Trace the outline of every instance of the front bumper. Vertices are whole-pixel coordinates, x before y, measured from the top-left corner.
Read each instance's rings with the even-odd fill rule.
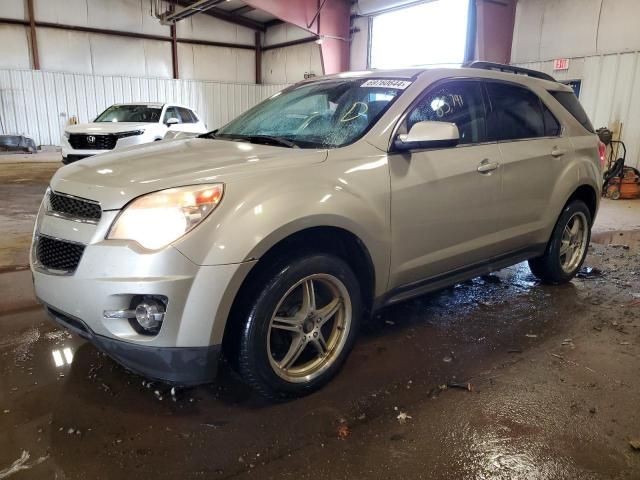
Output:
[[[103,240],[118,211],[104,211],[98,224],[79,222],[48,214],[43,202],[37,219],[30,261],[33,277],[35,294],[59,323],[85,337],[127,367],[149,377],[176,383],[193,384],[212,380],[225,329],[228,314],[239,286],[254,262],[218,265],[198,265],[172,246],[156,251],[146,250],[133,241]],[[106,318],[105,310],[127,310],[137,296],[161,296],[167,299],[165,316],[159,331],[156,335],[145,335],[136,330],[128,318]],[[62,273],[45,269],[38,260],[37,245],[42,236],[84,245],[76,270]]]
[[[195,385],[209,382],[215,378],[221,349],[219,345],[203,347],[154,347],[137,345],[96,334],[81,320],[63,313],[48,305],[44,306],[49,315],[56,323],[86,339],[126,368],[147,378],[180,385]]]

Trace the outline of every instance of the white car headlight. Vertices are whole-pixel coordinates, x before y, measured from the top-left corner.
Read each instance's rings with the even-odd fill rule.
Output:
[[[198,225],[215,209],[222,199],[224,189],[223,184],[208,184],[173,188],[156,192],[139,197],[126,206],[123,211],[119,214],[107,235],[107,239],[118,239],[135,241],[145,248],[154,250],[162,248],[178,239]]]
[[[70,137],[70,133],[68,131],[64,131],[64,134],[65,138],[69,139]]]

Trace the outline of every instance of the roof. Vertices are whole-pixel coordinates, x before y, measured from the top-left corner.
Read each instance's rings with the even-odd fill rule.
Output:
[[[364,71],[345,72],[323,77],[315,77],[307,81],[312,81],[316,79],[347,78],[381,78],[414,79],[418,77],[432,73],[441,73],[445,72],[448,75],[456,77],[471,77],[495,79],[509,81],[517,81],[526,85],[539,85],[546,89],[561,90],[570,90],[570,87],[561,84],[553,79],[549,80],[550,76],[540,73],[538,77],[525,74],[527,70],[503,65],[504,71],[500,71],[492,68],[471,67],[467,66],[453,67],[430,67],[395,69],[375,69]],[[508,68],[514,68],[513,72],[506,71]],[[531,74],[539,73],[530,70]]]
[[[120,106],[127,105],[143,105],[151,107],[156,107],[161,108],[166,104],[163,102],[125,102],[121,103],[117,103],[113,105],[117,105]]]

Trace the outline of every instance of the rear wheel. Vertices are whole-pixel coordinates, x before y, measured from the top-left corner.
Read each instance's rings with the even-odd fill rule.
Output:
[[[359,285],[349,266],[341,258],[325,254],[311,254],[277,264],[263,277],[266,282],[260,285],[261,290],[253,303],[240,338],[239,365],[241,374],[246,381],[264,396],[271,398],[283,398],[307,394],[322,386],[334,376],[346,359],[355,339],[362,310]]]
[[[557,284],[568,282],[576,275],[583,263],[587,253],[591,232],[591,214],[585,203],[580,200],[574,200],[565,207],[557,222],[545,252],[543,256],[529,260],[529,265],[533,274],[546,283]]]

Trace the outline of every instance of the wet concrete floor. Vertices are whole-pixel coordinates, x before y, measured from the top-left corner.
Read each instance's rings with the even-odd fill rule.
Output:
[[[12,305],[12,297],[2,295],[0,315],[0,479],[170,478],[451,479],[640,479],[640,453],[628,443],[640,436],[640,235],[634,233],[597,235],[586,263],[597,270],[562,287],[540,285],[524,264],[383,310],[369,322],[342,372],[328,387],[306,398],[272,405],[249,391],[224,364],[215,384],[175,392],[129,373],[87,343],[49,323],[41,309],[27,303]],[[29,271],[7,269],[0,277],[0,285],[19,293],[30,289]]]

